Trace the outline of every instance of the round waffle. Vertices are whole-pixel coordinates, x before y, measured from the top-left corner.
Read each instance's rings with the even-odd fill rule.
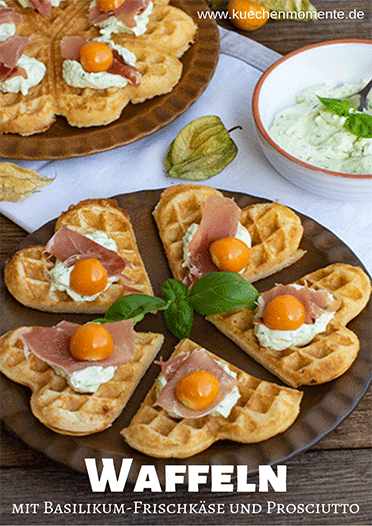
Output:
[[[87,14],[90,0],[64,0],[59,7],[53,8],[51,16],[46,18],[30,8],[24,9],[14,0],[8,0],[7,5],[26,15],[23,22],[17,25],[17,35],[32,37],[24,53],[44,63],[47,69],[42,81],[29,90],[28,94],[0,92],[0,133],[15,133],[26,136],[47,130],[53,123],[57,115],[65,116],[71,126],[84,127],[105,125],[118,119],[123,109],[130,101],[137,103],[171,91],[180,79],[182,68],[179,58],[188,48],[193,41],[197,27],[192,19],[180,9],[160,3],[155,4],[146,33],[140,37],[123,33],[111,36],[114,42],[133,51],[137,59],[137,67],[142,75],[141,85],[137,89],[128,84],[125,88],[111,88],[97,90],[68,87],[62,76],[62,67],[63,59],[60,52],[60,42],[66,36],[80,36],[87,40],[91,40],[100,36],[99,28],[90,25],[87,19]]]

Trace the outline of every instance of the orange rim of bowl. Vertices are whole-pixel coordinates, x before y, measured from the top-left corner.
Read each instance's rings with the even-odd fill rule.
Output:
[[[277,66],[294,56],[310,49],[327,45],[355,43],[360,44],[367,44],[372,45],[372,40],[362,39],[343,39],[339,40],[334,40],[313,44],[299,48],[299,49],[287,54],[278,60],[267,69],[262,75],[258,81],[254,90],[252,101],[252,107],[254,119],[260,133],[273,148],[288,159],[308,169],[315,170],[325,174],[340,177],[363,179],[371,179],[372,175],[366,174],[352,174],[336,172],[318,167],[305,162],[293,156],[281,148],[270,136],[266,130],[262,122],[259,114],[258,105],[261,89],[266,79]]]

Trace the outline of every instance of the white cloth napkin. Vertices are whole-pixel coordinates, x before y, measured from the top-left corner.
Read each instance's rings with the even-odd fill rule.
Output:
[[[344,202],[315,196],[293,185],[279,175],[266,159],[257,143],[251,109],[251,99],[254,88],[260,76],[280,55],[254,41],[220,28],[221,54],[216,71],[208,87],[195,104],[180,117],[166,127],[150,136],[134,143],[110,151],[83,157],[50,161],[15,161],[19,166],[32,169],[47,177],[57,176],[53,182],[23,202],[14,203],[0,202],[0,212],[25,229],[31,232],[58,215],[70,205],[86,198],[108,197],[139,190],[161,188],[187,181],[169,178],[165,174],[163,160],[171,142],[182,128],[195,118],[207,115],[218,115],[228,129],[240,124],[244,129],[233,131],[233,139],[238,147],[238,154],[234,161],[219,174],[202,183],[224,190],[230,190],[278,201],[310,217],[332,231],[352,249],[372,274],[372,207],[370,202]]]

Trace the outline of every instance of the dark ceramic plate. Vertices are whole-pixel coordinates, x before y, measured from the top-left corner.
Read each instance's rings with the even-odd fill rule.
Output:
[[[126,408],[109,430],[86,437],[74,437],[58,435],[45,427],[32,415],[29,405],[30,390],[9,380],[0,374],[0,384],[2,396],[1,417],[7,426],[28,445],[54,459],[85,473],[84,457],[98,458],[111,457],[119,467],[123,457],[134,458],[130,474],[131,482],[135,480],[137,471],[142,464],[154,464],[158,469],[159,479],[164,478],[164,464],[248,464],[249,474],[257,471],[259,465],[282,463],[294,455],[307,449],[336,427],[354,408],[366,391],[371,379],[371,301],[361,314],[348,325],[358,335],[361,345],[359,355],[350,369],[340,378],[324,385],[303,389],[304,395],[299,416],[293,425],[285,432],[261,443],[247,445],[226,441],[217,442],[207,450],[189,459],[153,459],[128,447],[119,433],[122,428],[127,426],[159,372],[158,365],[151,365]],[[300,246],[308,252],[299,262],[275,275],[255,284],[261,292],[279,282],[291,282],[310,272],[336,262],[341,262],[363,266],[347,246],[328,230],[309,218],[300,214],[304,229],[304,237]],[[154,288],[155,295],[159,295],[162,283],[171,276],[151,213],[160,196],[161,190],[152,190],[117,196],[118,204],[126,210],[132,221],[140,250]],[[281,382],[253,360],[201,316],[197,314],[190,338],[256,377],[280,384]],[[3,306],[3,332],[25,325],[51,326],[62,320],[61,315],[43,313],[22,306],[8,294],[2,280]],[[135,327],[139,330],[165,333],[165,343],[159,354],[166,359],[170,355],[177,341],[169,332],[160,313],[156,315],[148,315]],[[52,235],[54,225],[52,221],[24,240],[18,249],[33,244],[44,244]],[[240,193],[224,192],[227,196],[234,197],[240,208],[263,200]],[[80,323],[88,321],[91,317],[80,315],[66,315],[65,319]]]
[[[128,104],[124,109],[119,119],[107,126],[84,128],[76,128],[69,126],[64,118],[58,117],[50,129],[42,133],[24,137],[10,134],[2,135],[0,143],[0,156],[15,159],[45,159],[68,158],[96,153],[119,147],[136,141],[153,133],[168,124],[185,111],[200,97],[210,81],[217,65],[219,54],[219,38],[217,24],[213,19],[200,19],[197,15],[198,11],[205,11],[207,7],[203,0],[172,0],[171,5],[181,9],[193,18],[198,27],[196,42],[190,48],[182,57],[183,71],[179,82],[170,93],[152,99],[136,105]]]

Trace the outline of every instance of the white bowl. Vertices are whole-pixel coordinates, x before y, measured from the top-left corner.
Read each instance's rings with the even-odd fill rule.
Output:
[[[340,199],[372,199],[372,175],[345,174],[316,167],[294,157],[281,148],[270,136],[268,131],[276,114],[284,109],[296,104],[295,98],[298,93],[308,88],[321,84],[341,85],[347,83],[359,83],[363,79],[369,80],[372,76],[372,41],[352,39],[323,42],[301,48],[283,57],[276,62],[262,75],[257,84],[253,96],[253,114],[256,126],[258,139],[264,153],[270,162],[281,175],[298,186],[308,191],[322,196]]]

